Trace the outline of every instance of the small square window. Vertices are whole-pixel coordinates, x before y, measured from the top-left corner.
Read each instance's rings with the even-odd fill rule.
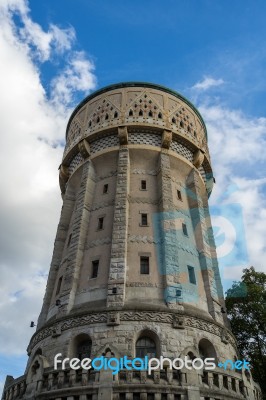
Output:
[[[182,223],[182,230],[184,235],[187,236],[188,236],[187,225],[184,223]]]
[[[148,217],[146,213],[142,213],[141,216],[141,226],[147,226],[148,224]]]
[[[113,288],[112,289],[112,294],[117,294],[117,288],[115,287]]]
[[[95,260],[93,261],[92,262],[92,271],[91,278],[96,278],[98,276],[99,260]]]
[[[182,196],[181,191],[177,189],[177,195],[178,199],[182,201]]]
[[[96,229],[101,230],[103,229],[103,227],[104,217],[100,217],[99,219],[98,217],[98,228]]]
[[[196,284],[196,280],[195,271],[194,267],[190,266],[187,266],[188,270],[189,280],[190,283],[195,284]]]
[[[146,190],[147,189],[147,185],[146,180],[141,180],[141,190]]]
[[[103,194],[107,194],[108,192],[108,184],[104,184],[103,189]]]
[[[149,274],[149,257],[145,256],[141,256],[140,259],[140,273],[143,274]]]

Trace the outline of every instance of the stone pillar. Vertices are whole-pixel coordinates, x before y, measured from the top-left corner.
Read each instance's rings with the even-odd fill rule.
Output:
[[[130,179],[130,163],[128,147],[126,145],[120,147],[118,158],[117,181],[113,223],[113,230],[111,252],[110,267],[108,284],[107,307],[111,308],[114,307],[120,307],[124,305],[125,293],[127,253],[128,218],[129,205],[128,198]]]
[[[209,313],[211,314],[214,319],[216,319],[215,306],[212,297],[213,291],[212,287],[214,283],[213,280],[213,272],[212,268],[211,259],[210,247],[208,241],[208,235],[206,222],[206,218],[204,210],[204,206],[201,195],[200,190],[199,177],[197,172],[193,169],[190,174],[187,180],[187,194],[192,223],[194,231],[197,248],[199,252],[199,256],[201,271],[203,279]]]
[[[187,399],[190,400],[200,400],[200,389],[198,387],[194,387],[194,386],[192,387],[188,387],[187,392]]]
[[[82,265],[86,238],[89,224],[90,214],[90,209],[93,199],[95,184],[95,174],[93,165],[91,161],[88,161],[83,164],[81,180],[79,191],[78,190],[75,206],[71,242],[68,250],[68,262],[65,277],[62,286],[62,293],[61,297],[63,300],[62,304],[59,308],[58,316],[70,312],[74,304],[79,279],[80,269]]]
[[[182,300],[182,288],[179,280],[180,276],[180,272],[178,260],[178,241],[175,210],[173,201],[173,197],[171,181],[171,171],[170,160],[168,150],[162,149],[160,154],[158,180],[158,187],[161,188],[160,213],[157,223],[158,229],[160,232],[160,260],[159,260],[162,273],[164,276],[164,283],[165,287],[164,296],[165,301],[170,308],[177,308],[181,310],[184,308],[179,304]]]

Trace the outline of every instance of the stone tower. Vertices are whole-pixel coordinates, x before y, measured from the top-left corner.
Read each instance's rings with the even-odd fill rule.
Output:
[[[172,371],[167,364],[153,372],[123,369],[114,376],[110,370],[54,369],[54,356],[61,352],[62,358],[107,357],[140,357],[197,358],[214,357],[217,363],[238,358],[236,343],[227,321],[208,207],[208,198],[212,190],[213,176],[207,141],[207,131],[202,117],[193,105],[179,94],[167,88],[148,83],[131,82],[113,85],[94,92],[82,101],[71,115],[66,132],[66,145],[60,170],[60,182],[63,204],[54,246],[54,251],[44,300],[36,331],[28,347],[29,361],[24,375],[17,379],[7,378],[3,399],[103,400],[178,400],[259,399],[260,393],[248,372],[225,370],[218,367],[211,371],[184,368]]]

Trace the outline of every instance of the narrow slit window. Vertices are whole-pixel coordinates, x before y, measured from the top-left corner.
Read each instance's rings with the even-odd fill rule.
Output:
[[[70,234],[68,240],[67,247],[69,247],[71,242],[72,236],[72,234]]]
[[[187,236],[188,236],[187,225],[184,223],[182,223],[182,230],[184,235]]]
[[[189,282],[193,284],[197,284],[196,283],[195,268],[191,266],[187,266],[188,270]]]
[[[150,110],[148,115],[150,116],[148,117],[153,117],[153,114],[151,110]]]
[[[130,108],[129,113],[129,117],[133,116],[133,112]]]
[[[103,194],[107,194],[108,192],[108,184],[104,184],[103,189]]]
[[[98,275],[99,264],[99,260],[93,260],[92,263],[92,269],[91,278],[96,278]]]
[[[140,259],[140,273],[143,274],[149,274],[149,257],[145,256],[141,256]]]
[[[162,119],[162,115],[161,111],[158,115],[158,118],[161,119]]]
[[[139,116],[143,116],[143,111],[141,109],[139,112]]]
[[[119,112],[115,111],[114,116],[114,118],[118,118],[118,113]]]
[[[147,226],[148,224],[148,217],[147,213],[142,213],[141,216],[141,225],[143,226]]]
[[[182,200],[182,195],[180,190],[178,188],[177,191],[177,196],[179,200]]]
[[[141,180],[141,190],[146,190],[147,189],[147,185],[146,180]]]
[[[184,126],[184,125],[182,121],[180,121],[180,127],[183,128]]]
[[[59,279],[57,285],[56,294],[57,296],[60,292],[63,278],[63,277],[62,275]]]
[[[103,228],[104,221],[104,217],[100,217],[99,219],[98,217],[98,230],[102,230]]]

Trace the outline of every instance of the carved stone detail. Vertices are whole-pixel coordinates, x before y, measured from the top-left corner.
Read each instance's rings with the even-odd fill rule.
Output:
[[[81,154],[84,159],[88,158],[90,155],[90,148],[89,144],[86,139],[83,139],[83,140],[79,142],[78,147]]]
[[[121,145],[127,145],[128,143],[128,136],[127,127],[123,126],[119,126],[118,129],[118,136],[120,144]]]
[[[202,164],[204,160],[204,152],[201,150],[199,150],[194,154],[193,159],[193,163],[196,168],[199,168]]]
[[[107,325],[112,326],[116,326],[120,324],[120,316],[119,312],[112,312],[108,313]]]
[[[162,140],[162,147],[168,149],[170,148],[170,146],[172,139],[172,132],[167,130],[165,130],[163,131]]]
[[[184,329],[185,327],[185,319],[184,317],[179,315],[175,315],[173,319],[173,327],[177,329]]]

